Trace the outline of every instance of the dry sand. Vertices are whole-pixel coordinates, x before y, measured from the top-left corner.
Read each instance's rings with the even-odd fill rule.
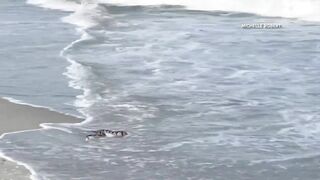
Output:
[[[32,107],[27,105],[23,105],[12,103],[6,100],[0,98],[0,135],[4,133],[18,131],[33,129],[37,129],[40,128],[39,124],[44,123],[75,123],[80,122],[83,120],[78,118],[49,110],[45,108]],[[24,167],[16,164],[10,161],[0,158],[0,180],[24,180],[29,179],[31,173]]]

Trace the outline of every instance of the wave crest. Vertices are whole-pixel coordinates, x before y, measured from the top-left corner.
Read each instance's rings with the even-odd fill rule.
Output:
[[[237,12],[250,13],[265,16],[275,17],[294,18],[310,21],[320,21],[320,0],[250,0],[151,0],[83,0],[73,1],[67,0],[27,0],[27,3],[39,6],[46,8],[63,10],[64,11],[80,12],[84,10],[84,6],[95,4],[109,4],[126,5],[130,6],[135,5],[147,6],[152,5],[179,5],[184,6],[188,9],[194,10],[215,11],[230,11]],[[84,18],[88,16],[82,16]]]
[[[113,3],[123,5],[180,5],[184,6],[188,9],[196,10],[217,11],[215,10],[224,11],[231,11],[238,12],[251,13],[266,16],[277,17],[292,18],[296,18],[304,20],[316,21],[320,21],[320,1],[318,0],[259,0],[151,0],[153,1],[147,0],[97,0],[101,3]]]

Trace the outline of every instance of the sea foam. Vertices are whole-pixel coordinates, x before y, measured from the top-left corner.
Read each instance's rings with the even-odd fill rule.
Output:
[[[71,12],[76,11],[79,7],[80,5],[81,4],[74,1],[58,0],[27,0],[27,3],[30,4],[42,7],[44,8],[53,9],[65,11],[69,11]]]
[[[148,0],[97,0],[101,3],[114,3],[122,5],[179,5],[184,6],[188,9],[196,10],[215,11],[231,11],[236,12],[251,13],[266,16],[277,17],[292,18],[296,18],[304,20],[316,21],[320,21],[320,1],[318,0],[259,0],[156,0],[152,1]]]
[[[105,18],[107,13],[102,9],[100,9],[99,4],[112,4],[128,6],[140,5],[143,6],[172,5],[179,5],[191,10],[216,11],[230,11],[235,12],[250,13],[265,16],[275,17],[294,18],[310,21],[320,21],[320,0],[271,0],[267,1],[263,0],[190,0],[134,0],[85,0],[79,1],[57,0],[28,0],[27,3],[46,8],[55,9],[65,11],[75,12],[74,13],[64,18],[63,21],[82,27],[87,28],[97,25],[97,19]]]
[[[92,2],[85,2],[83,1],[76,9],[72,14],[63,18],[62,19],[63,22],[69,23],[85,29],[93,27],[97,25],[102,21],[108,20],[109,18],[108,14],[105,8],[103,8],[96,3]]]

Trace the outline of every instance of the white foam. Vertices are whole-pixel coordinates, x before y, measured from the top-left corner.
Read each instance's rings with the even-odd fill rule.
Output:
[[[57,125],[56,127],[57,123],[44,123],[40,124],[40,127],[44,129],[55,129],[71,134],[72,132],[72,131],[66,128],[62,127],[57,127]],[[63,126],[68,125],[71,123],[59,123],[59,125],[65,125]]]
[[[80,4],[74,1],[60,0],[27,0],[27,3],[30,4],[38,6],[45,8],[60,10],[65,11],[69,11],[73,12],[77,10],[79,8]]]
[[[93,96],[90,88],[86,87],[89,86],[87,78],[92,76],[90,70],[88,68],[73,60],[68,58],[69,63],[70,61],[70,66],[67,67],[67,72],[63,73],[70,79],[71,79],[69,82],[69,86],[75,89],[84,91],[83,92],[83,94],[77,96],[77,99],[74,104],[77,107],[81,108],[85,108],[89,107],[98,99],[101,97]]]
[[[100,21],[105,21],[106,19],[110,19],[107,13],[105,8],[101,8],[96,2],[97,1],[84,0],[80,1],[58,0],[27,0],[27,3],[30,4],[41,7],[45,8],[58,10],[70,12],[74,12],[67,16],[62,18],[62,21],[68,23],[72,24],[85,29],[93,27],[99,24]]]
[[[60,55],[66,59],[70,64],[66,69],[68,70],[62,75],[64,75],[70,79],[69,83],[69,87],[79,90],[83,91],[82,95],[78,95],[76,101],[74,102],[74,106],[79,108],[83,108],[90,107],[94,102],[89,100],[89,98],[85,98],[90,96],[91,92],[91,90],[86,86],[88,86],[87,82],[87,78],[91,76],[91,72],[89,68],[84,66],[76,61],[67,56],[67,52],[80,42],[88,40],[92,38],[86,31],[81,28],[77,28],[78,32],[82,34],[80,38],[72,42],[63,49],[60,53]],[[86,117],[89,117],[88,116],[84,111],[80,109],[81,110],[77,110],[84,115]],[[90,119],[92,118],[87,118],[86,121]]]
[[[68,23],[78,26],[85,29],[93,27],[99,24],[99,22],[108,20],[109,18],[108,13],[107,13],[105,8],[101,8],[98,4],[94,3],[82,2],[80,6],[78,6],[74,12],[75,13],[73,13],[66,17],[62,18],[62,21]]]
[[[97,0],[101,3],[113,3],[123,5],[180,5],[184,6],[189,9],[195,10],[216,11],[214,10],[225,11],[231,11],[238,12],[251,13],[266,16],[278,17],[293,18],[297,18],[305,20],[316,21],[320,21],[320,1],[318,0],[259,0],[151,0],[101,0]]]
[[[12,103],[16,104],[25,105],[38,108],[45,108],[51,110],[52,110],[51,108],[37,105],[26,103],[20,100],[15,99],[10,97],[2,97],[2,99],[4,99]]]
[[[102,10],[97,10],[97,3],[103,3],[123,5],[146,5],[144,6],[153,5],[179,5],[184,6],[188,9],[196,10],[215,11],[229,11],[251,13],[265,16],[291,18],[296,18],[311,21],[320,21],[320,0],[244,0],[83,0],[80,2],[64,0],[27,0],[27,3],[46,8],[75,12],[75,13],[64,19],[67,22],[81,26],[90,26],[96,25],[91,16],[103,16]]]
[[[88,113],[86,113],[85,108],[87,108],[91,106],[100,97],[91,97],[91,90],[87,87],[88,85],[86,80],[90,75],[90,70],[86,69],[87,68],[76,61],[75,61],[69,58],[67,58],[67,59],[70,64],[67,68],[67,72],[63,74],[68,77],[70,79],[69,84],[69,86],[75,89],[80,90],[83,92],[82,94],[77,96],[75,101],[74,102],[74,106],[78,108],[78,111],[86,117],[85,121],[81,122],[76,124],[81,125],[83,124],[91,121],[92,119]]]
[[[14,159],[7,156],[2,152],[0,152],[0,157],[12,162],[25,167],[31,174],[30,177],[31,180],[35,180],[40,179],[37,174],[32,167],[26,164],[19,161],[15,160]]]
[[[75,89],[80,90],[83,92],[82,94],[77,96],[75,101],[73,105],[78,108],[78,111],[86,117],[85,121],[79,122],[81,123],[72,124],[72,126],[77,125],[82,125],[86,123],[91,121],[93,119],[85,110],[85,108],[87,108],[91,106],[96,100],[101,98],[96,96],[92,97],[91,89],[87,87],[88,83],[87,79],[92,76],[91,71],[88,67],[84,66],[76,61],[71,59],[66,54],[67,51],[73,48],[74,45],[81,42],[89,39],[92,38],[91,36],[82,29],[78,29],[78,31],[82,33],[82,34],[81,38],[72,42],[67,46],[60,52],[60,55],[66,59],[70,64],[67,68],[67,71],[64,73],[62,73],[70,79],[69,84],[70,87]]]
[[[94,38],[86,32],[86,31],[81,28],[77,28],[77,30],[76,28],[77,32],[81,34],[81,37],[78,39],[74,41],[69,44],[64,48],[62,50],[60,53],[60,56],[65,57],[68,61],[68,59],[65,54],[66,54],[67,51],[73,48],[74,45],[83,41],[88,40]],[[69,62],[72,63],[71,61],[74,61],[69,58]]]

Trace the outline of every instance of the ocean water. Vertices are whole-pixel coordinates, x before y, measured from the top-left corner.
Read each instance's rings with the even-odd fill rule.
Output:
[[[68,113],[74,114],[78,114],[73,105],[74,98],[77,94],[81,93],[72,88],[68,88],[68,81],[63,75],[66,66],[68,66],[68,62],[63,58],[59,56],[59,51],[79,36],[74,33],[74,27],[68,24],[63,23],[58,19],[62,16],[66,16],[67,12],[57,11],[49,11],[34,6],[26,5],[25,1],[19,0],[1,0],[0,7],[0,58],[0,76],[1,80],[0,87],[0,95],[3,97],[10,97],[25,102],[31,103],[36,105],[45,106]]]
[[[0,36],[18,35],[0,42],[1,56],[1,94],[29,103],[50,107],[66,113],[79,113],[87,120],[78,124],[53,124],[44,129],[5,135],[0,142],[0,150],[6,155],[26,164],[35,171],[34,179],[96,179],[172,179],[257,180],[281,180],[285,179],[310,180],[319,179],[320,154],[318,150],[320,143],[320,70],[320,42],[319,1],[255,1],[263,4],[253,3],[248,0],[222,2],[218,0],[210,1],[134,1],[71,1],[29,0],[27,5],[22,1],[7,1],[3,5],[0,17],[6,20]],[[125,138],[114,138],[85,141],[87,130],[100,128],[128,130],[129,135]],[[283,25],[281,29],[241,29],[242,24],[270,23]],[[20,26],[22,31],[12,31]]]

